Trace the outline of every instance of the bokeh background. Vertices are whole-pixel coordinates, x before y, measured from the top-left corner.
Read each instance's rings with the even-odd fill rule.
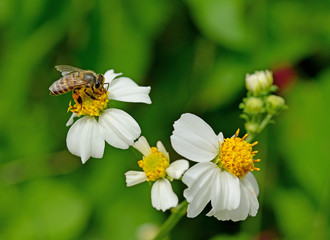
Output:
[[[61,76],[53,67],[59,64],[67,64],[102,73],[109,69],[121,72],[141,85],[151,86],[152,105],[111,102],[113,106],[122,108],[133,116],[141,126],[142,132],[152,145],[161,139],[174,160],[180,157],[172,150],[169,139],[173,122],[186,112],[197,114],[208,122],[215,131],[230,136],[239,128],[245,129],[238,105],[246,93],[244,83],[245,74],[268,68],[274,72],[275,82],[280,88],[278,94],[285,98],[289,108],[276,118],[276,123],[267,127],[265,131],[257,137],[261,171],[254,173],[260,185],[260,209],[258,215],[243,222],[222,222],[205,216],[207,209],[198,218],[190,219],[184,217],[174,229],[168,239],[330,239],[329,219],[330,141],[329,113],[330,93],[330,1],[286,0],[138,0],[60,0],[56,1],[34,0],[0,0],[0,78],[1,84],[0,109],[0,239],[55,239],[84,239],[88,240],[119,239],[139,239],[139,235],[148,233],[150,224],[161,225],[170,214],[157,211],[151,207],[150,186],[146,183],[129,188],[125,186],[124,172],[139,169],[137,162],[142,155],[134,149],[120,150],[107,145],[103,159],[91,159],[83,166],[79,158],[68,153],[65,142],[68,129],[65,124],[71,114],[66,111],[72,94],[55,97],[49,95],[48,87]],[[174,183],[175,190],[182,200],[183,183]]]

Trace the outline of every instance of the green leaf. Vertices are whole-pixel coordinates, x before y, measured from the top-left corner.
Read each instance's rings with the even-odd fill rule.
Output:
[[[205,36],[218,43],[232,49],[238,49],[243,50],[249,43],[249,36],[245,25],[244,16],[244,1],[238,0],[186,0],[187,3],[191,10],[192,15],[195,22],[197,26]]]
[[[160,28],[164,27],[166,20],[170,14],[171,9],[167,1],[135,1],[131,5],[121,1],[113,1],[101,0],[99,6],[101,14],[100,29],[99,35],[100,39],[99,45],[101,46],[100,53],[98,57],[101,67],[107,68],[111,67],[120,71],[124,72],[126,76],[139,79],[145,74],[146,70],[150,63],[151,59],[152,42],[156,36]],[[152,18],[152,22],[147,20],[153,16],[158,16]],[[147,18],[139,18],[141,15],[149,17]],[[152,14],[146,14],[149,9]]]
[[[319,214],[315,212],[315,208],[310,200],[304,193],[303,191],[290,189],[291,190],[278,189],[277,191],[273,191],[272,202],[275,209],[275,214],[281,231],[287,239],[326,239],[326,234],[327,229],[326,222],[326,217]]]
[[[2,239],[68,239],[72,239],[79,236],[87,223],[90,212],[89,206],[80,194],[79,194],[69,185],[58,182],[43,180],[37,180],[25,184],[22,188],[20,192],[14,186],[2,191],[1,205],[2,207],[1,211],[6,220],[1,226],[0,237]],[[7,203],[14,201],[7,210],[2,203]]]
[[[245,74],[246,68],[243,62],[231,57],[224,57],[222,56],[217,59],[213,69],[208,76],[204,76],[204,79],[202,79],[200,84],[201,86],[197,94],[194,104],[193,104],[195,108],[208,109],[213,109],[220,106],[224,106],[229,104],[237,98],[240,92],[245,86]]]
[[[286,160],[285,162],[290,169],[291,174],[320,202],[324,201],[323,197],[319,194],[324,192],[330,179],[329,170],[330,166],[329,155],[329,142],[325,140],[330,137],[330,128],[328,127],[330,116],[330,112],[326,110],[330,101],[329,96],[330,82],[328,81],[330,74],[325,74],[321,82],[313,81],[297,82],[295,88],[287,98],[288,109],[284,112],[283,117],[279,121],[279,143],[281,151]]]

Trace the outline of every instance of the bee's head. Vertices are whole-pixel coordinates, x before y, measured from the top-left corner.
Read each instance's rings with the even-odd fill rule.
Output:
[[[98,89],[103,86],[104,82],[104,76],[101,74],[100,73],[95,83],[95,87]]]

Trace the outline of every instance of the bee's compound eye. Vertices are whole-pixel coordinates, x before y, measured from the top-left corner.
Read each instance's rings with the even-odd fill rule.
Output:
[[[101,87],[103,85],[104,81],[104,76],[101,74],[100,74],[97,81],[96,80],[95,87],[97,88]]]
[[[95,86],[97,88],[99,88],[101,85],[99,81],[96,81]]]

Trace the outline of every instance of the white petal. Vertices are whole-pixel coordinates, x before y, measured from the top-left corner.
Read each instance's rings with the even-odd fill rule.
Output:
[[[240,202],[239,207],[233,210],[224,210],[211,213],[213,214],[208,214],[208,216],[213,215],[219,220],[226,221],[224,220],[241,221],[246,219],[248,215],[255,216],[257,213],[259,206],[258,199],[257,201],[257,196],[251,183],[245,178],[243,178],[240,182],[240,192],[241,190],[240,198]]]
[[[248,172],[245,177],[245,179],[247,179],[252,185],[254,189],[256,195],[258,196],[259,194],[259,189],[258,184],[254,176],[251,172]]]
[[[240,186],[239,179],[228,172],[223,170],[218,169],[220,170],[214,180],[213,188],[211,196],[211,204],[213,208],[212,208],[211,212],[214,212],[224,210],[232,210],[238,208],[240,201]],[[210,215],[211,213],[207,214]]]
[[[157,143],[157,147],[158,151],[162,153],[168,160],[169,158],[169,154],[166,150],[164,146],[161,141],[158,141]]]
[[[214,215],[218,220],[225,221],[230,220],[235,221],[239,221],[244,220],[247,218],[248,214],[248,205],[247,207],[248,202],[246,198],[246,196],[245,192],[242,192],[241,195],[241,202],[238,208],[234,210],[224,210],[215,212]],[[208,216],[210,216],[209,213]]]
[[[240,202],[240,185],[239,178],[238,178],[234,176],[230,173],[226,171],[221,171],[221,177],[222,189],[227,191],[222,191],[222,192],[226,197],[224,203],[224,209],[230,210],[235,209],[239,206]]]
[[[216,157],[219,151],[219,144],[217,136],[209,125],[203,120],[197,116],[189,113],[181,115],[180,119],[174,123],[174,129],[173,133],[171,137],[171,141],[172,145],[176,152],[185,157],[193,161],[202,162],[209,161]]]
[[[215,169],[217,168],[215,164],[211,162],[203,162],[205,163],[200,163],[196,164],[193,166],[187,171],[185,173],[182,178],[182,181],[189,187],[190,187],[196,183],[196,181],[205,176]],[[197,192],[193,193],[194,192],[190,192],[193,198],[196,193],[197,195]],[[187,199],[189,203],[190,200],[191,199]],[[188,190],[191,191],[191,190],[192,189]]]
[[[195,165],[186,172],[181,180],[189,187],[184,190],[184,196],[189,203],[187,211],[187,216],[192,218],[197,216],[205,207],[210,200],[211,196],[212,184],[213,184],[212,180],[217,172],[217,166],[210,162],[202,162],[204,163],[199,163]]]
[[[147,180],[147,178],[145,172],[141,171],[129,171],[125,173],[126,178],[126,182],[127,186],[128,187],[141,183]]]
[[[218,135],[219,145],[221,145],[224,141],[224,137],[222,132],[221,131]]]
[[[175,179],[179,179],[185,171],[189,168],[189,164],[187,160],[177,160],[170,164],[170,165],[166,170],[167,175]]]
[[[75,113],[73,113],[66,124],[67,127],[73,124],[75,116],[76,118],[77,116],[77,114]]]
[[[254,216],[256,216],[257,212],[258,212],[259,204],[257,197],[257,194],[252,183],[246,177],[241,180],[242,185],[241,187],[246,193],[247,197],[249,201],[249,207],[250,205],[249,211],[249,215]]]
[[[101,125],[101,129],[104,139],[111,145],[117,148],[126,149],[133,144],[135,139],[138,138],[141,133],[141,130],[138,124],[130,115],[123,111],[118,109],[111,108],[106,110],[100,115],[99,120],[99,124]]]
[[[145,156],[147,156],[151,154],[151,150],[150,146],[147,141],[145,137],[143,136],[142,136],[134,143],[133,147],[143,154]]]
[[[68,132],[66,142],[67,140],[67,146],[70,152],[75,155],[80,156],[83,163],[84,163],[91,157],[98,158],[102,158],[104,151],[105,143],[101,133],[99,124],[97,122],[94,117],[84,116],[86,117],[81,118],[74,123],[71,127]]]
[[[112,80],[116,78],[117,76],[122,75],[122,73],[118,73],[116,74],[112,68],[111,70],[109,70],[104,74],[105,80],[105,84],[109,84],[113,81]]]
[[[151,87],[141,87],[137,85],[134,81],[129,78],[125,77],[119,77],[121,78],[114,79],[109,85],[109,90],[108,88],[109,94],[109,99],[110,99],[127,102],[140,102],[150,104],[151,100],[149,96],[150,91]]]
[[[168,179],[160,179],[155,182],[152,187],[151,194],[152,206],[158,210],[160,210],[164,211],[172,207],[176,207],[178,203],[178,198],[174,192],[173,191],[170,183]]]
[[[217,174],[214,174],[212,181],[213,185],[212,183],[211,200],[212,210],[206,215],[208,216],[211,214],[212,217],[215,211],[215,209],[223,209],[224,201],[226,196],[223,194],[224,190],[222,186],[221,179],[221,171],[219,168],[216,173]]]

